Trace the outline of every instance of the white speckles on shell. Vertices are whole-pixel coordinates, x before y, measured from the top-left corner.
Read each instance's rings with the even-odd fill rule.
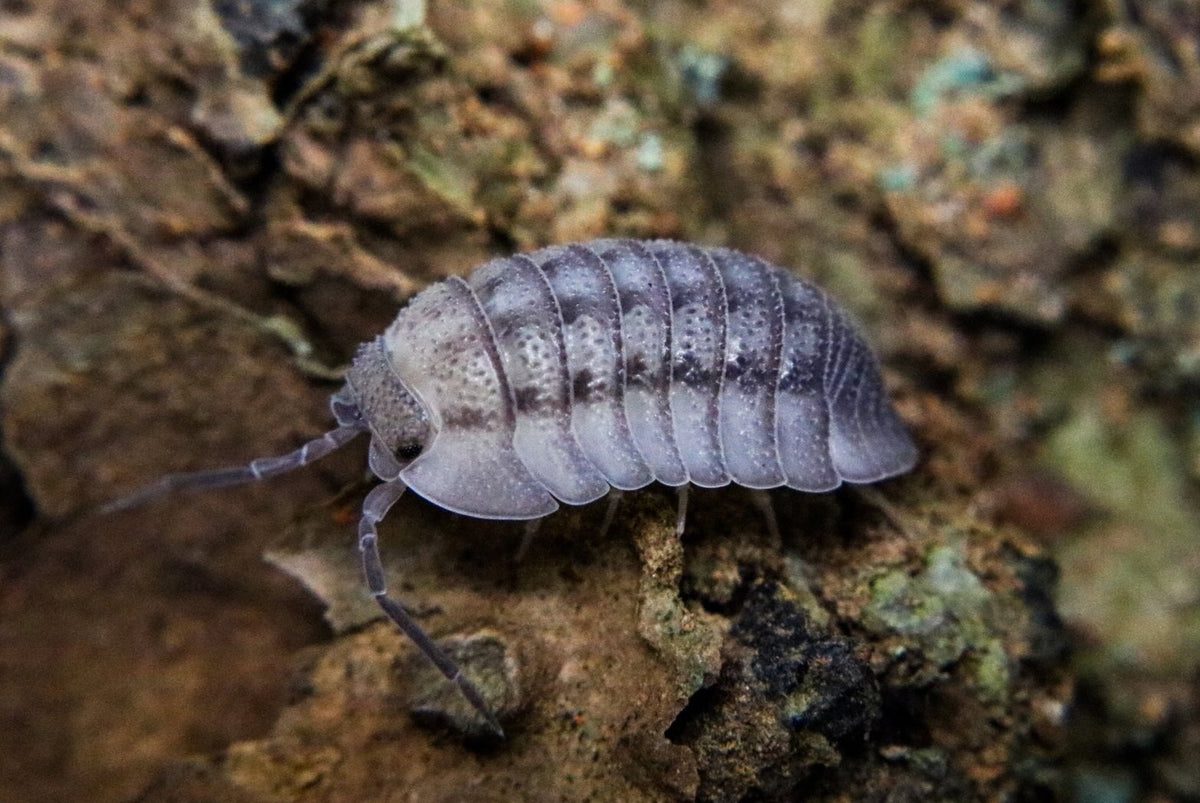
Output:
[[[425,406],[436,432],[432,444],[399,475],[408,486],[437,504],[453,511],[486,518],[536,518],[553,512],[558,505],[542,484],[535,480],[512,447],[514,424],[511,400],[486,322],[468,286],[459,279],[450,279],[425,289],[403,310],[384,335],[392,368],[406,388]]]
[[[784,483],[785,477],[777,452],[775,422],[778,375],[783,336],[783,303],[775,273],[753,257],[725,249],[713,249],[711,253],[721,272],[728,307],[727,334],[724,352],[724,375],[721,388],[719,428],[726,468],[734,482],[752,488],[772,488]]]
[[[607,369],[606,362],[614,360],[616,354],[609,331],[609,325],[590,314],[583,313],[563,326],[566,347],[572,363],[576,368],[574,375],[577,381],[572,384],[576,396],[585,399],[617,394],[616,382],[619,378],[617,373]]]
[[[760,489],[785,485],[805,491],[827,491],[844,481],[870,482],[911,469],[917,452],[887,400],[874,357],[842,313],[815,287],[747,254],[665,241],[599,240],[488,262],[465,282],[455,278],[432,286],[414,299],[386,332],[384,343],[397,378],[425,408],[435,433],[425,452],[401,470],[401,478],[417,492],[453,511],[486,518],[535,518],[556,508],[555,498],[574,504],[590,501],[612,486],[630,490],[654,482],[716,486],[732,482]]]
[[[558,397],[558,385],[566,386],[565,365],[560,362],[556,339],[551,336],[552,326],[549,318],[536,318],[531,322],[516,326],[512,333],[512,339],[501,350],[511,356],[511,363],[506,360],[505,365],[511,384],[515,389],[528,389],[536,396],[533,407],[553,403]]]
[[[659,372],[652,374],[644,369],[637,378],[638,383],[650,385],[654,383],[660,374],[665,374],[665,363],[663,359],[668,335],[669,321],[660,317],[653,309],[646,305],[640,304],[623,311],[623,335],[626,365],[637,363],[648,366],[654,364],[659,368]],[[627,387],[635,381],[627,370]]]
[[[855,335],[843,315],[835,311],[835,319],[846,334],[839,368],[832,373],[832,384],[827,393],[830,416],[829,450],[833,464],[842,480],[858,483],[874,482],[908,469],[915,459],[915,450],[886,399],[872,355],[864,342]]]
[[[588,458],[612,486],[621,489],[636,489],[650,483],[652,475],[633,441],[623,402],[625,382],[621,330],[621,316],[616,288],[611,273],[603,261],[585,245],[546,248],[530,254],[530,258],[543,270],[559,302],[572,390],[572,419],[574,432]]]
[[[717,487],[729,483],[718,430],[720,389],[725,335],[726,305],[723,284],[716,266],[705,252],[695,247],[659,241],[648,245],[664,268],[671,296],[672,314],[672,376],[669,395],[676,444],[691,482],[702,487]]]
[[[610,486],[584,455],[572,431],[569,381],[560,313],[548,282],[531,260],[520,258],[492,260],[474,272],[468,280],[490,322],[498,353],[516,406],[513,446],[518,456],[534,476],[555,497],[570,504],[582,504],[602,496]]]
[[[608,266],[617,288],[622,314],[623,351],[625,378],[624,406],[633,442],[644,460],[653,479],[670,486],[680,486],[688,480],[676,443],[668,393],[671,377],[671,314],[670,295],[665,274],[659,262],[641,242],[626,240],[600,240],[590,246]]]
[[[778,454],[789,486],[800,490],[816,492],[829,490],[841,483],[829,455],[829,413],[824,388],[824,379],[831,334],[828,305],[825,297],[810,285],[794,280],[780,282],[785,324],[779,375],[776,411],[776,434]]]

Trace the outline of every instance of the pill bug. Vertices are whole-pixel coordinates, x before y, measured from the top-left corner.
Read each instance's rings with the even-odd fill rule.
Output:
[[[465,278],[447,278],[416,295],[381,336],[359,347],[342,388],[330,398],[338,427],[287,455],[257,459],[243,467],[170,475],[108,506],[109,510],[132,506],[172,490],[222,487],[294,470],[368,432],[370,470],[383,481],[364,500],[358,533],[367,587],[385,612],[464,694],[498,736],[503,732],[476,689],[455,664],[387,593],[377,545],[377,524],[407,488],[459,515],[491,519],[539,520],[563,504],[582,505],[610,492],[639,489],[655,481],[680,488],[680,532],[688,484],[712,488],[732,483],[759,490],[785,486],[807,492],[829,491],[843,482],[869,483],[907,471],[915,464],[916,449],[887,400],[874,356],[841,310],[817,287],[749,254],[677,242],[609,239],[550,247],[485,263]]]

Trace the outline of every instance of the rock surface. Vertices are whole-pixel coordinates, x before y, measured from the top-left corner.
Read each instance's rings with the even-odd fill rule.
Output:
[[[1198,797],[1200,594],[1197,260],[1197,16],[1177,3],[808,3],[428,0],[69,3],[0,3],[0,735],[0,788],[17,800],[892,800],[1194,800]],[[853,311],[879,350],[893,398],[923,448],[918,471],[878,488],[814,496],[776,492],[779,539],[740,490],[696,494],[685,539],[675,538],[672,496],[658,489],[629,497],[602,539],[603,503],[557,514],[518,563],[519,526],[465,520],[405,498],[380,530],[392,588],[432,633],[460,652],[503,718],[507,741],[480,739],[461,703],[375,610],[362,589],[351,530],[363,494],[361,446],[263,486],[175,497],[107,517],[96,506],[167,472],[234,464],[287,450],[330,425],[325,402],[355,345],[379,332],[413,291],[498,253],[602,235],[680,237],[749,249],[821,283]]]

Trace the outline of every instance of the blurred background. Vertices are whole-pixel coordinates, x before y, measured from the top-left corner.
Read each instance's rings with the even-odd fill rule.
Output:
[[[0,800],[1071,800],[1103,803],[1200,800],[1200,6],[1180,0],[802,2],[798,0],[181,0],[90,3],[0,0]],[[915,473],[879,488],[881,496],[775,494],[784,539],[774,543],[739,492],[701,494],[683,548],[671,542],[672,499],[650,491],[628,506],[603,542],[594,538],[602,507],[553,517],[525,563],[512,567],[520,528],[463,521],[409,498],[383,529],[400,590],[435,634],[497,632],[521,669],[509,743],[484,749],[409,715],[422,685],[408,645],[363,610],[351,529],[364,488],[362,447],[270,485],[171,499],[106,517],[95,506],[170,471],[215,467],[288,450],[331,425],[325,404],[356,344],[376,335],[419,288],[504,253],[599,236],[671,237],[750,250],[819,283],[857,316],[924,458]]]

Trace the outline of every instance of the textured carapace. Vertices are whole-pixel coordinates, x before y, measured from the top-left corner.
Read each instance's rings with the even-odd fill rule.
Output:
[[[842,482],[868,483],[904,472],[915,464],[916,449],[887,401],[875,358],[843,313],[821,290],[755,257],[731,250],[673,242],[613,239],[553,247],[488,262],[466,278],[450,278],[418,293],[381,337],[362,346],[331,406],[339,426],[287,456],[261,458],[244,467],[170,476],[108,507],[126,508],[171,490],[231,485],[293,470],[368,432],[370,469],[384,481],[364,501],[358,539],[368,588],[384,610],[461,690],[496,735],[503,732],[475,687],[400,605],[388,596],[377,544],[377,524],[407,488],[456,513],[490,519],[541,519],[563,503],[583,505],[610,491],[638,489],[655,481],[681,488],[677,528],[682,533],[688,483],[710,488],[734,483],[758,490],[784,486],[811,492],[832,490]]]
[[[417,295],[380,338],[362,347],[350,372],[344,397],[358,409],[374,440],[373,465],[383,480],[398,479],[423,497],[454,512],[482,518],[530,519],[548,515],[561,503],[586,504],[614,488],[630,491],[652,483],[717,487],[731,482],[756,489],[786,486],[804,491],[828,491],[843,482],[868,483],[909,470],[916,450],[888,403],[873,354],[840,310],[814,286],[743,252],[667,241],[599,240],[490,261],[465,278],[440,282]]]

